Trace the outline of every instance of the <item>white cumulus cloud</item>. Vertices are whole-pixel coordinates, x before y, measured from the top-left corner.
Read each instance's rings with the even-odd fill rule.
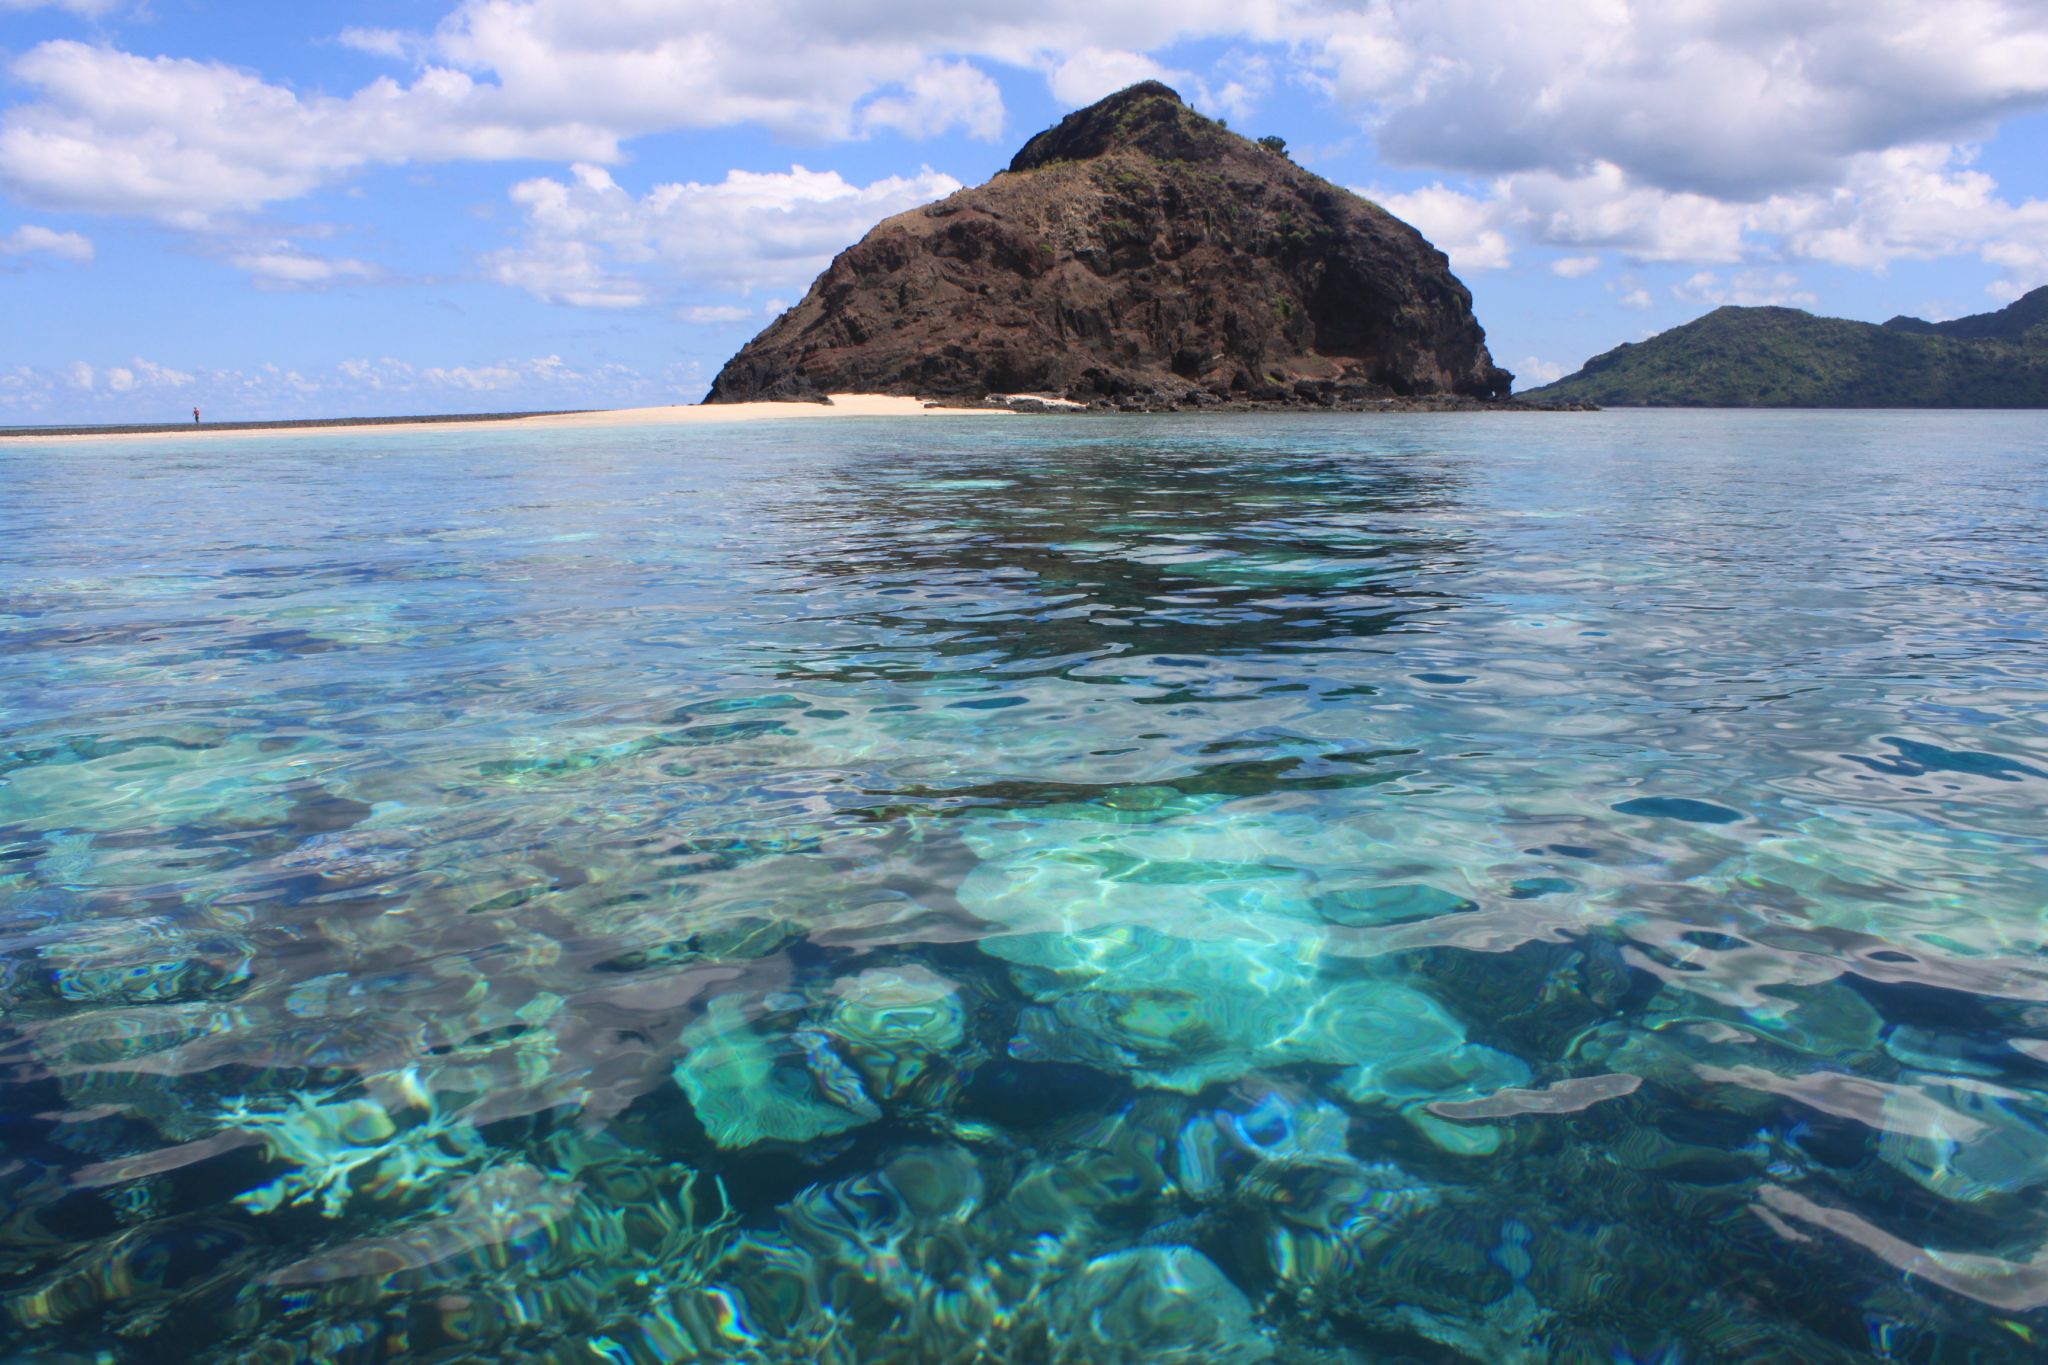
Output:
[[[1743,208],[1700,194],[1633,183],[1619,165],[1599,162],[1575,174],[1535,171],[1503,178],[1494,184],[1491,197],[1501,214],[1538,242],[1563,249],[1595,247],[1619,251],[1638,261],[1736,261],[1743,255]]]
[[[1972,149],[1941,144],[1898,147],[1854,159],[1841,188],[1828,195],[1780,196],[1758,207],[1753,216],[1758,227],[1781,234],[1788,255],[1863,269],[1880,269],[1897,259],[1925,259],[1973,253],[2007,273],[1999,291],[2009,295],[2048,281],[2048,200],[2007,200],[1991,176],[1971,168]]]
[[[372,264],[353,258],[328,258],[301,251],[284,243],[237,252],[229,258],[232,264],[247,272],[260,287],[282,289],[316,288],[344,281],[374,278],[378,272]]]
[[[1085,47],[1063,57],[1050,69],[1049,82],[1054,98],[1071,108],[1084,106],[1118,90],[1144,80],[1172,81],[1185,78],[1184,73],[1175,73],[1141,52]]]
[[[389,356],[347,359],[331,367],[300,369],[272,362],[237,368],[176,368],[141,357],[99,367],[82,360],[56,370],[20,364],[0,370],[0,409],[17,418],[44,421],[174,420],[197,405],[213,420],[345,415],[367,411],[433,412],[607,406],[694,399],[705,383],[690,365],[675,366],[664,376],[649,376],[616,361],[569,363],[556,354],[539,357],[416,363]]]
[[[599,166],[578,164],[567,181],[543,177],[520,182],[510,193],[527,218],[525,241],[489,255],[483,264],[493,277],[545,300],[585,307],[634,307],[676,287],[714,289],[724,293],[804,287],[837,252],[884,218],[960,189],[953,178],[929,170],[857,186],[836,173],[793,166],[788,173],[730,172],[722,181],[659,184],[636,198]]]
[[[349,27],[342,30],[337,39],[343,46],[371,55],[396,60],[408,56],[415,43],[398,30],[381,28]]]
[[[1570,177],[1545,171],[1503,176],[1472,192],[1437,186],[1413,194],[1386,196],[1386,204],[1439,242],[1464,269],[1504,263],[1515,240],[1566,250],[1600,248],[1639,262],[1736,265],[1763,260],[1802,260],[1881,271],[1894,261],[1974,255],[2006,272],[1995,291],[2009,297],[2048,280],[2048,200],[2008,200],[1991,177],[1970,167],[1970,148],[1932,143],[1855,156],[1842,169],[1842,183],[1826,191],[1775,194],[1749,203],[1634,184],[1618,166],[1605,162]],[[1552,271],[1572,279],[1598,268],[1598,254],[1554,260]]]
[[[0,11],[23,11],[41,8],[52,8],[61,9],[85,17],[94,18],[110,13],[123,5],[127,0],[0,0]]]
[[[1508,267],[1520,246],[1730,269],[1782,257],[1879,269],[1898,259],[1971,253],[2003,271],[2006,291],[2048,275],[2048,206],[2004,191],[1968,158],[2007,118],[2048,107],[2048,3],[2024,0],[1493,0],[892,0],[458,0],[417,29],[346,28],[338,42],[409,69],[347,91],[306,89],[228,63],[132,53],[106,43],[47,41],[13,58],[9,73],[24,96],[0,113],[0,184],[22,202],[59,209],[122,213],[207,231],[345,180],[365,167],[444,161],[534,160],[617,167],[636,137],[744,124],[815,144],[879,134],[1002,136],[1006,123],[996,70],[1036,73],[1060,103],[1079,104],[1143,76],[1165,76],[1234,117],[1248,114],[1269,87],[1312,86],[1351,114],[1384,159],[1444,178],[1399,198],[1467,271]],[[582,236],[538,243],[504,265],[538,293],[619,307],[644,300],[612,245]],[[1184,72],[1192,40],[1208,40],[1226,54]],[[115,0],[62,0],[79,14],[109,13]]]
[[[1455,270],[1472,271],[1506,268],[1513,262],[1507,234],[1501,230],[1503,220],[1495,205],[1438,184],[1412,193],[1368,194],[1397,217],[1415,227],[1449,257]]]
[[[1669,0],[1553,0],[1540,6],[1501,0],[1384,1],[1324,12],[1321,24],[1305,23],[1308,59],[1322,64],[1333,92],[1375,111],[1382,151],[1397,160],[1491,176],[1612,164],[1631,183],[1737,201],[1836,184],[1849,157],[1910,142],[1965,140],[2002,115],[2048,100],[2048,11],[2033,0],[1780,0],[1776,3],[1673,3]],[[1287,6],[1300,25],[1310,7]]]
[[[1818,304],[1818,297],[1802,287],[1797,275],[1784,271],[1746,270],[1736,272],[1726,279],[1714,272],[1698,272],[1673,288],[1673,296],[1683,301],[1711,305],[1812,307]]]
[[[957,62],[931,62],[901,83],[901,93],[885,94],[870,100],[861,111],[862,126],[867,130],[889,128],[913,138],[929,138],[957,126],[983,141],[1000,137],[1004,126],[1004,108],[1000,90],[990,77],[969,63]]]
[[[1379,196],[1387,208],[1418,227],[1465,269],[1501,268],[1511,263],[1513,238],[1564,250],[1595,248],[1617,251],[1637,261],[1734,262],[1744,256],[1745,209],[1699,195],[1631,185],[1617,166],[1597,165],[1575,175],[1538,172],[1502,177],[1474,193],[1438,184],[1416,192]],[[1577,262],[1598,262],[1597,255],[1579,257],[1557,273],[1566,274]]]
[[[194,374],[166,366],[141,358],[136,358],[132,363],[139,382],[147,387],[176,389],[190,386],[195,380]]]
[[[195,380],[194,374],[138,357],[126,363],[98,368],[82,360],[75,361],[62,372],[61,381],[72,388],[83,391],[103,390],[124,393],[140,390],[173,390],[190,386]]]
[[[64,39],[43,44],[16,60],[11,72],[39,97],[0,114],[0,180],[25,199],[61,208],[134,214],[185,227],[208,227],[222,214],[241,213],[308,193],[362,166],[418,160],[490,160],[517,157],[610,159],[618,154],[616,134],[569,122],[528,122],[508,107],[500,89],[479,86],[464,72],[432,67],[408,88],[384,78],[345,98],[301,94],[225,64],[178,58],[147,58]]]
[[[18,255],[45,254],[78,264],[90,263],[94,258],[94,248],[91,240],[76,232],[60,231],[37,225],[24,225],[0,239],[0,255]]]

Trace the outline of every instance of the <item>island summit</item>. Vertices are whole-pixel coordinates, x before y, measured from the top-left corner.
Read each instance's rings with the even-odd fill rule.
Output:
[[[990,182],[885,220],[833,261],[803,298],[725,364],[705,402],[804,399],[851,391],[981,403],[991,395],[1041,394],[1092,406],[1149,409],[1248,403],[1322,407],[1495,404],[1508,396],[1513,376],[1492,361],[1468,291],[1422,234],[1375,205],[1296,166],[1275,138],[1255,142],[1190,109],[1170,87],[1148,80],[1074,113],[1033,139]]]

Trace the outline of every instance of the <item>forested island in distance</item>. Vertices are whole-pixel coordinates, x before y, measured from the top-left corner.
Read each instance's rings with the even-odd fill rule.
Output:
[[[2048,286],[2031,291],[2001,310],[1937,323],[1901,315],[1881,324],[1818,316],[1790,307],[1726,307],[1638,343],[1625,343],[1586,362],[1578,372],[1521,396],[1542,400],[1591,402],[1604,406],[2011,408],[2048,407]]]

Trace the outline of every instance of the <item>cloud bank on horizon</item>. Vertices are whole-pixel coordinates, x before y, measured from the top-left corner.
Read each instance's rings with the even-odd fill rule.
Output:
[[[1282,126],[1306,165],[1372,196],[1431,235],[1476,290],[1500,359],[1537,376],[1714,302],[1865,305],[1898,278],[1946,312],[1978,311],[2048,281],[2048,188],[2022,148],[2048,117],[2048,10],[2035,0],[1718,0],[1561,0],[1541,8],[1498,0],[1051,0],[1029,7],[956,0],[462,0],[432,25],[239,29],[233,6],[174,22],[126,0],[0,0],[8,80],[0,95],[0,289],[57,292],[206,273],[216,329],[76,325],[68,338],[100,358],[15,353],[0,360],[0,409],[138,408],[156,376],[300,374],[269,397],[301,405],[376,394],[375,374],[463,396],[467,373],[546,403],[644,398],[689,365],[710,366],[873,222],[984,176],[1048,118],[1146,76],[1173,81],[1197,106],[1245,124]],[[394,335],[438,332],[409,322],[449,303],[496,335],[545,332],[541,319],[612,318],[572,361],[506,361],[366,360],[318,351],[225,361],[282,293],[359,331],[380,311]],[[141,345],[181,345],[193,353],[135,362]],[[360,12],[418,13],[388,0]]]

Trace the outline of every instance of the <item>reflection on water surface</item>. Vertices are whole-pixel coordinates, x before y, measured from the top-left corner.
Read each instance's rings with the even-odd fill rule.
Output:
[[[2048,472],[2037,415],[1629,414],[1559,418],[1097,419],[324,438],[0,451],[0,1342],[24,1361],[1412,1361],[2027,1360],[2048,1330],[2048,834]]]

